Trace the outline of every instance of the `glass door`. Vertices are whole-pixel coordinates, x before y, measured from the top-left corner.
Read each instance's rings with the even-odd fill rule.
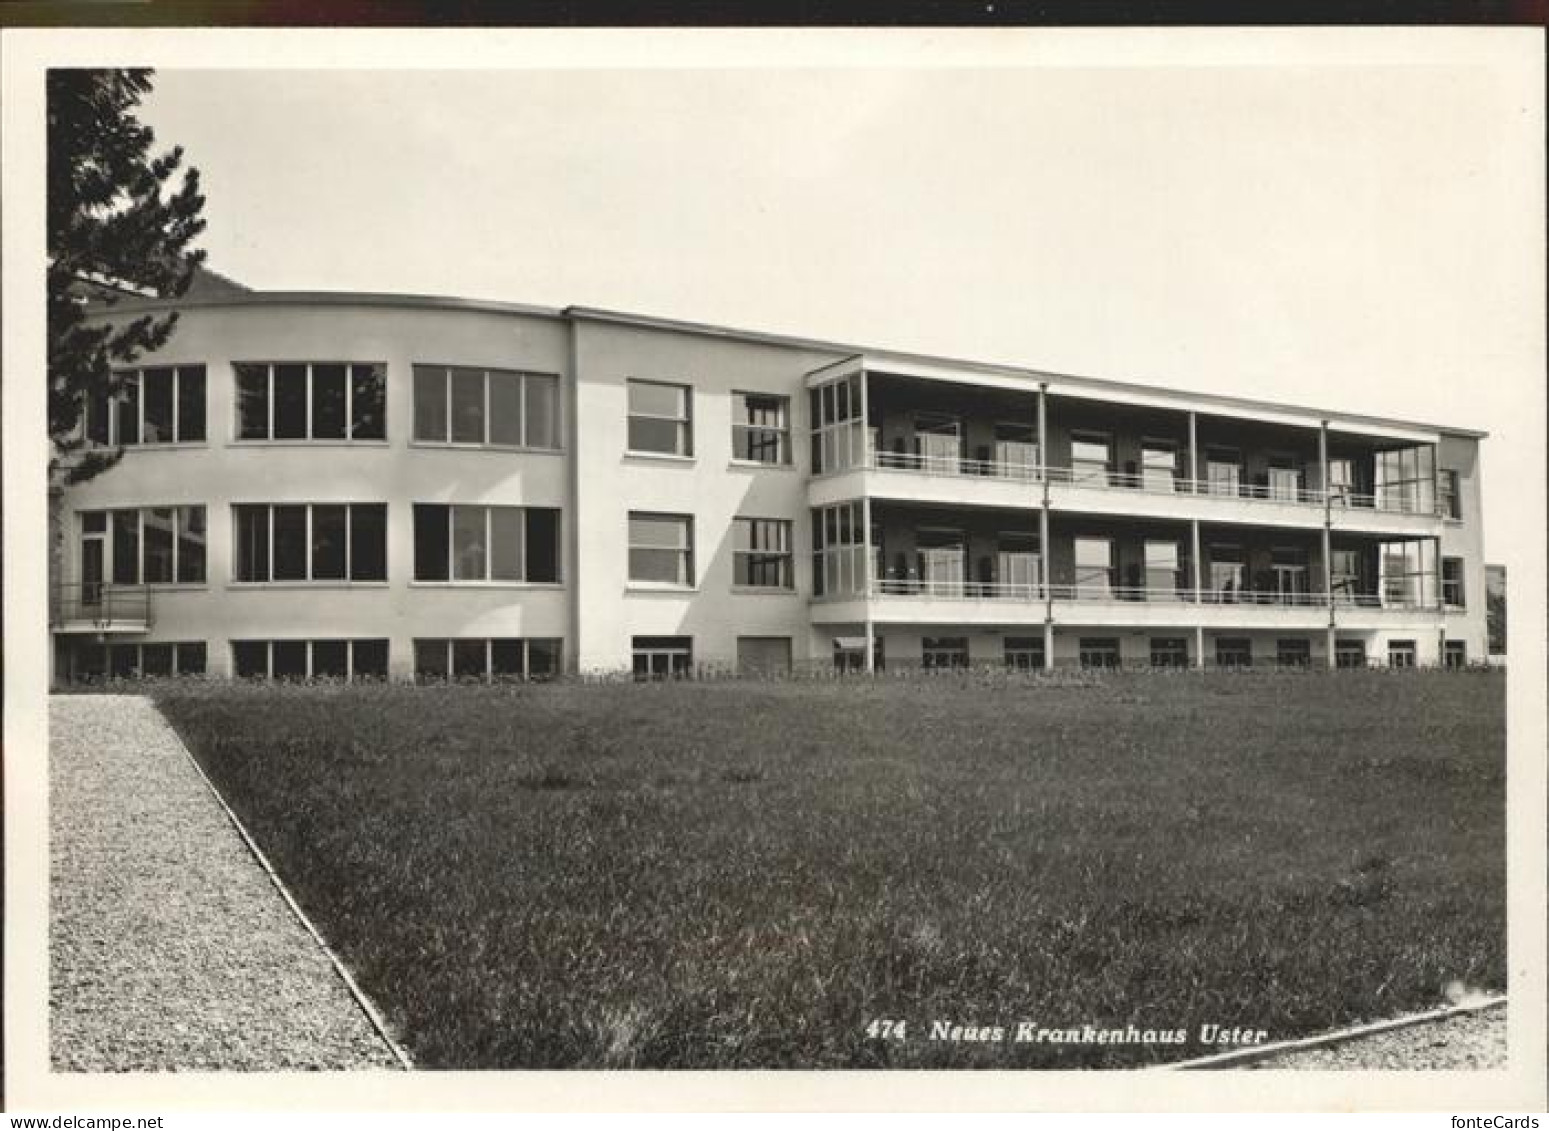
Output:
[[[83,610],[98,610],[101,606],[105,573],[107,531],[105,514],[100,512],[81,515],[82,526],[80,570],[81,591],[80,602]]]

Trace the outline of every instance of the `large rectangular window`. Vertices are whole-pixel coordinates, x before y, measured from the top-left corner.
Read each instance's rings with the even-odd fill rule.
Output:
[[[98,655],[90,658],[79,654],[73,666],[72,677],[79,679],[104,674],[116,679],[167,678],[174,676],[203,676],[206,669],[206,647],[203,641],[186,642],[114,642],[106,645],[106,656],[101,656],[102,645],[86,645]]]
[[[1431,514],[1436,508],[1434,458],[1434,446],[1419,445],[1413,447],[1376,453],[1375,500],[1378,509],[1419,514]]]
[[[87,439],[99,444],[119,446],[142,446],[205,442],[206,436],[206,369],[204,365],[184,365],[115,371],[114,380],[119,390],[111,397],[104,394],[87,399],[82,428]]]
[[[639,380],[628,380],[628,399],[627,445],[630,452],[688,457],[693,455],[692,433],[691,388],[685,385]]]
[[[693,518],[687,515],[630,512],[628,519],[628,579],[632,582],[658,583],[691,587],[695,582],[693,538]]]
[[[1027,637],[1008,636],[1004,640],[1004,662],[1006,667],[1017,670],[1042,670],[1045,665],[1045,654],[1044,641],[1041,636]]]
[[[1335,645],[1335,663],[1337,669],[1361,669],[1367,667],[1367,654],[1365,642],[1359,639],[1349,638],[1338,638]]]
[[[559,377],[553,374],[474,367],[418,364],[413,367],[414,420],[413,439],[419,443],[555,450],[559,449],[560,421]]]
[[[323,581],[386,581],[386,504],[349,503],[345,504],[234,504],[234,576],[238,582]]]
[[[652,637],[638,636],[632,638],[632,660],[633,672],[636,679],[659,679],[690,676],[693,671],[692,637],[686,636]]]
[[[362,362],[239,362],[234,364],[237,395],[237,439],[255,441],[380,441],[386,439],[386,364]]]
[[[1078,639],[1078,658],[1080,666],[1085,669],[1102,668],[1119,668],[1121,664],[1121,656],[1119,640],[1113,637],[1089,637]]]
[[[423,683],[452,679],[502,682],[524,680],[553,679],[561,673],[562,644],[558,638],[440,638],[414,640],[415,678]]]
[[[1431,539],[1387,542],[1379,544],[1382,602],[1384,606],[1408,608],[1433,607],[1438,599],[1436,546]]]
[[[1150,641],[1150,667],[1185,668],[1188,664],[1188,646],[1187,639],[1182,637],[1152,637]]]
[[[789,407],[789,397],[761,393],[733,392],[732,397],[733,422],[732,426],[733,458],[740,461],[776,465],[788,464],[791,460]]]
[[[1388,666],[1392,668],[1412,668],[1416,666],[1417,660],[1416,642],[1412,640],[1390,640],[1388,644]]]
[[[386,680],[388,673],[389,642],[386,638],[367,639],[271,640],[235,640],[231,643],[234,673],[238,678],[265,680]]]
[[[102,561],[112,564],[106,578],[116,585],[205,583],[205,506],[142,507],[110,511],[80,512],[82,570],[93,574],[80,580],[94,583],[103,580]]]
[[[1250,638],[1245,637],[1219,637],[1215,642],[1216,666],[1226,668],[1247,668],[1252,666],[1252,651]]]
[[[1242,473],[1241,456],[1235,449],[1221,448],[1209,448],[1206,453],[1206,488],[1208,493],[1213,495],[1236,496],[1240,494]]]
[[[1443,661],[1446,668],[1451,669],[1462,669],[1468,666],[1467,642],[1460,640],[1446,640],[1443,646]]]
[[[792,547],[791,543],[792,523],[788,520],[737,517],[734,521],[733,549],[734,584],[743,587],[790,590],[794,588]]]
[[[1278,666],[1283,667],[1305,668],[1309,666],[1311,658],[1310,642],[1304,638],[1281,638],[1276,641],[1276,661]]]
[[[431,504],[414,504],[415,581],[558,583],[560,579],[560,511],[556,508]]]

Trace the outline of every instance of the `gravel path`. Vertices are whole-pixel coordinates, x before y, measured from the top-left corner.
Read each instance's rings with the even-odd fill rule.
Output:
[[[321,949],[294,916],[218,805],[169,726],[147,699],[129,696],[58,696],[50,701],[51,768],[50,1046],[55,1071],[243,1070],[397,1068],[398,1064]]]
[[[1499,1006],[1319,1048],[1295,1051],[1254,1063],[1250,1067],[1265,1069],[1354,1070],[1467,1070],[1504,1068],[1507,1063],[1507,1006]]]

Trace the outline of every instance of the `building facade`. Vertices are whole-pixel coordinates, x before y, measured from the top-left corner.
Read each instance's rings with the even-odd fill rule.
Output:
[[[583,308],[556,309],[408,296],[232,292],[179,302],[180,322],[165,351],[142,361],[115,402],[90,405],[84,427],[93,442],[124,447],[120,463],[59,499],[60,557],[51,618],[57,679],[199,671],[215,676],[496,677],[607,670],[666,675],[704,668],[1135,665],[1426,665],[1482,662],[1487,654],[1477,432],[768,335]],[[170,308],[137,299],[111,309],[117,319]]]

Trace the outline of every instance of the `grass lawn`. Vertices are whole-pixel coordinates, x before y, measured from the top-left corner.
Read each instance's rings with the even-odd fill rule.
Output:
[[[1448,982],[1497,989],[1505,985],[1504,678],[1495,673],[1404,672],[1119,674],[1082,680],[964,675],[871,681],[414,687],[176,686],[157,693],[168,717],[422,1066],[449,1068],[1121,1067],[1203,1054],[1202,1024],[1266,1028],[1270,1041],[1437,1004]],[[1188,1030],[1185,1045],[1013,1040],[1017,1025]],[[934,1022],[1007,1028],[1003,1042],[929,1040]],[[905,1040],[870,1038],[865,1029],[875,1019],[907,1021]]]

